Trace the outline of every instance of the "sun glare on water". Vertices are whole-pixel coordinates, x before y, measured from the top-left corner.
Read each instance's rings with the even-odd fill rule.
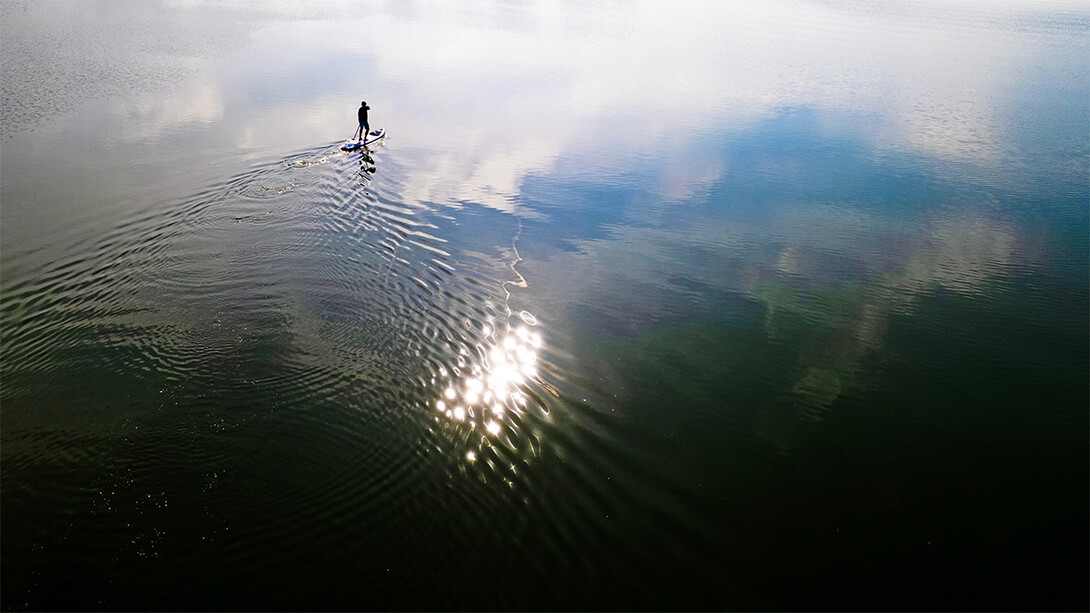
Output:
[[[495,439],[504,435],[505,428],[514,428],[511,417],[525,411],[531,399],[524,388],[538,377],[538,354],[544,344],[541,334],[535,330],[537,321],[530,313],[521,312],[521,323],[516,326],[505,325],[502,334],[492,322],[483,325],[481,331],[483,340],[476,345],[476,351],[462,350],[457,367],[439,368],[433,383],[440,392],[434,403],[438,421],[467,428],[471,434],[478,433],[485,439]],[[477,454],[472,450],[466,453],[466,461],[473,462],[477,460]]]

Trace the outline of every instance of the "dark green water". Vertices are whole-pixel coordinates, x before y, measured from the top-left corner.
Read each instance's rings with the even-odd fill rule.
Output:
[[[735,4],[377,3],[307,6],[0,2],[0,592],[3,610],[290,609],[1087,609],[1090,590],[1090,11],[1081,3],[784,3]],[[366,154],[339,152],[362,98],[389,138]]]

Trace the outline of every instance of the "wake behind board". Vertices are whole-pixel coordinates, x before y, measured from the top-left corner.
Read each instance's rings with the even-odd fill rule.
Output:
[[[340,148],[341,150],[348,151],[353,151],[365,146],[369,146],[385,138],[385,130],[380,128],[369,133],[369,137],[366,141],[349,139]]]

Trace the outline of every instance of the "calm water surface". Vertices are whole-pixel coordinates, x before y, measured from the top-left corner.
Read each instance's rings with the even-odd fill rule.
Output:
[[[1090,88],[1090,8],[1079,2],[921,2],[599,3],[417,2],[230,5],[0,2],[0,367],[2,609],[1084,609],[1088,606]],[[362,98],[389,138],[366,154],[340,152]]]

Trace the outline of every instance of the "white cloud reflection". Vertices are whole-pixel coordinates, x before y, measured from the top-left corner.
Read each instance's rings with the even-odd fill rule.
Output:
[[[184,89],[179,95],[164,96],[153,93],[142,93],[113,106],[113,112],[124,116],[121,125],[125,125],[125,136],[137,140],[143,140],[165,133],[191,129],[198,124],[211,124],[223,118],[224,104],[220,96],[223,92],[207,83]]]
[[[348,136],[355,104],[364,96],[371,103],[375,120],[401,148],[428,152],[430,164],[405,177],[406,195],[416,201],[455,205],[469,201],[520,214],[519,188],[526,175],[550,171],[564,155],[632,164],[632,152],[676,147],[710,131],[735,133],[793,106],[870,116],[864,138],[879,151],[907,152],[991,168],[1000,156],[1031,68],[1050,62],[1063,75],[1085,69],[1070,65],[1073,45],[1090,53],[1084,30],[1090,12],[1084,2],[922,2],[857,3],[685,1],[662,6],[647,2],[581,4],[556,0],[517,4],[425,2],[379,5],[351,3],[241,5],[182,2],[141,10],[143,23],[158,19],[185,24],[186,36],[204,32],[199,46],[155,38],[164,28],[137,29],[117,51],[146,50],[156,66],[185,67],[174,88],[155,90],[156,99],[117,105],[116,138],[146,139],[200,122],[212,151],[229,145],[257,151],[294,151]],[[678,194],[691,193],[710,181],[707,172],[676,176],[671,189]],[[65,5],[93,25],[96,9]]]
[[[722,316],[712,306],[725,299],[739,306],[751,301],[762,304],[764,334],[772,340],[805,338],[806,350],[795,355],[790,367],[795,376],[778,401],[762,407],[754,425],[757,434],[789,452],[804,422],[821,420],[830,406],[854,386],[859,373],[882,351],[890,318],[914,314],[925,301],[943,289],[969,298],[985,297],[1014,273],[1035,266],[1034,239],[1013,222],[986,213],[986,206],[969,207],[952,215],[931,214],[910,227],[892,226],[885,217],[835,206],[780,206],[778,214],[759,224],[704,218],[693,224],[672,224],[666,227],[619,226],[612,228],[607,239],[576,240],[577,249],[528,263],[526,274],[534,279],[538,302],[562,313],[574,301],[586,323],[569,323],[584,333],[627,343],[660,328],[663,321],[712,320]],[[607,372],[612,394],[625,395],[624,378],[608,364],[589,364],[571,367]]]
[[[1011,125],[1034,68],[1079,58],[1080,64],[1055,69],[1085,78],[1087,5],[1083,2],[724,2],[723,1],[583,3],[545,1],[522,4],[439,2],[300,5],[285,3],[264,7],[175,3],[164,14],[171,20],[184,18],[185,32],[215,35],[162,38],[165,27],[130,28],[115,47],[98,36],[82,47],[63,38],[40,50],[50,60],[88,50],[123,84],[128,62],[108,63],[106,58],[146,54],[164,65],[155,74],[174,75],[179,65],[187,76],[168,90],[157,77],[154,93],[143,92],[111,107],[117,138],[148,142],[200,126],[206,147],[190,146],[193,156],[235,148],[285,154],[348,136],[356,103],[364,96],[372,104],[373,123],[389,129],[389,143],[426,161],[399,178],[401,198],[452,207],[468,201],[526,217],[536,213],[522,204],[521,189],[527,175],[551,172],[559,159],[576,159],[587,174],[638,170],[645,150],[676,150],[704,134],[737,134],[789,107],[812,107],[822,122],[839,115],[872,118],[854,136],[880,152],[917,154],[942,164],[957,162],[990,169],[1009,145]],[[655,279],[685,277],[673,250],[697,244],[715,246],[713,258],[731,254],[734,241],[753,241],[745,229],[726,224],[697,227],[679,237],[657,228],[627,228],[537,272],[535,280],[568,295],[585,292],[616,309],[618,318],[636,317],[628,298],[639,292],[648,313],[671,312],[669,296],[645,292]],[[869,327],[878,313],[914,309],[921,295],[940,287],[971,294],[1010,267],[1018,233],[986,215],[934,221],[925,245],[875,255],[885,297],[864,311]],[[437,416],[490,436],[502,436],[506,417],[523,405],[526,381],[533,378],[541,338],[534,325],[481,330],[478,349],[438,376]],[[724,164],[679,160],[654,169],[668,199],[695,198],[731,172]],[[853,212],[834,209],[823,224],[840,229]],[[164,16],[141,4],[142,22],[158,26]],[[90,118],[74,115],[53,129],[59,135]],[[709,279],[729,291],[753,291],[749,284]],[[817,250],[837,250],[836,234],[825,233]],[[65,5],[95,25],[95,8]],[[794,243],[774,260],[791,266]],[[784,222],[785,235],[813,226]],[[236,45],[237,31],[249,31],[245,45]],[[831,378],[814,376],[803,387]],[[1067,16],[1050,24],[1045,16]]]
[[[561,154],[575,154],[606,140],[621,151],[673,146],[709,129],[741,129],[788,106],[873,115],[873,129],[862,135],[878,149],[913,152],[938,159],[993,166],[1008,136],[1006,119],[1021,73],[1010,72],[1049,52],[1030,43],[1022,30],[1056,5],[961,3],[820,4],[805,2],[682,2],[660,11],[650,3],[607,4],[575,11],[570,3],[538,2],[521,9],[520,29],[502,27],[509,8],[426,3],[411,19],[397,19],[373,31],[369,47],[382,81],[401,83],[410,100],[400,99],[387,111],[402,145],[442,151],[442,158],[408,182],[419,189],[416,199],[438,202],[473,200],[510,212],[524,176],[549,168]],[[1073,29],[1056,28],[1057,44],[1087,44]],[[445,183],[429,180],[437,169],[453,170]]]

